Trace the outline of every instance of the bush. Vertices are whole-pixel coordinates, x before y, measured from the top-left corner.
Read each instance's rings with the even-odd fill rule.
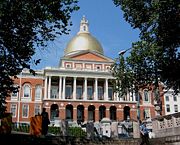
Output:
[[[60,127],[56,127],[50,126],[48,128],[48,133],[50,133],[56,135],[62,134],[61,131]]]
[[[76,138],[82,138],[86,136],[86,132],[84,131],[79,127],[69,127],[68,130],[68,135],[71,136],[72,136]]]

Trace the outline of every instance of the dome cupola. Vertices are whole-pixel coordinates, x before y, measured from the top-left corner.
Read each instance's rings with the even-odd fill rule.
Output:
[[[83,17],[80,24],[80,30],[75,37],[73,37],[67,45],[64,51],[64,55],[66,56],[72,54],[82,51],[86,50],[93,51],[100,54],[103,54],[103,49],[101,45],[97,39],[90,34],[89,30],[89,26],[88,19],[87,21],[84,15]]]

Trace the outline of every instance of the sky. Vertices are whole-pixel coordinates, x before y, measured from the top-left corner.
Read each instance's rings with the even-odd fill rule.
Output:
[[[36,66],[32,64],[32,68],[36,70],[42,69],[48,66],[53,67],[58,67],[59,62],[60,58],[64,55],[64,49],[65,49],[68,42],[78,33],[80,24],[80,20],[82,19],[83,15],[85,16],[89,23],[89,30],[92,36],[93,36],[100,42],[102,46],[104,51],[104,55],[113,59],[117,58],[118,56],[118,52],[130,48],[132,43],[138,41],[139,34],[138,30],[132,28],[129,23],[124,20],[122,10],[114,5],[113,0],[79,0],[78,5],[80,8],[79,10],[72,13],[71,16],[71,20],[73,24],[74,25],[70,27],[70,34],[59,37],[54,41],[50,43],[48,43],[48,47],[44,50],[41,50],[37,49],[37,51],[34,57],[32,58],[39,58],[41,59],[41,63]]]

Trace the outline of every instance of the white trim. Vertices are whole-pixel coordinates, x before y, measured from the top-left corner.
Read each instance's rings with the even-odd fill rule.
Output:
[[[10,111],[12,114],[12,118],[16,118],[17,110],[17,104],[12,103],[11,105],[10,103]],[[15,105],[15,113],[14,111],[15,115],[14,117],[13,114],[12,110],[11,110],[13,105]]]
[[[29,116],[29,104],[23,104],[22,104],[22,118],[28,118]],[[23,112],[24,106],[26,106],[27,105],[27,116],[23,116]]]

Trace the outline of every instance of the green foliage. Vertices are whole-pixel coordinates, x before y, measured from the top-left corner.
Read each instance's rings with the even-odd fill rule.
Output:
[[[128,65],[126,64],[126,60],[124,58],[122,53],[117,60],[116,58],[116,60],[112,67],[113,77],[114,75],[116,79],[114,85],[115,83],[114,88],[114,89],[117,93],[118,92],[120,98],[125,97],[129,91],[130,92],[134,90],[132,90],[133,86],[132,82],[133,80],[133,74],[131,70],[130,70]]]
[[[29,124],[19,123],[19,125],[18,127],[16,123],[12,123],[12,131],[22,132],[29,133],[30,129],[30,125]]]
[[[69,127],[68,130],[68,135],[70,136],[74,136],[76,138],[82,138],[86,136],[86,132],[84,131],[79,127]]]
[[[127,63],[130,67],[134,73],[135,81],[137,83],[143,84],[145,85],[149,83],[157,83],[157,77],[164,83],[167,88],[172,88],[177,91],[178,91],[180,84],[180,54],[179,50],[180,44],[180,14],[179,16],[180,10],[180,1],[176,0],[139,0],[135,1],[131,0],[113,0],[116,6],[120,6],[124,13],[124,17],[126,21],[130,23],[132,27],[140,30],[140,41],[133,43],[130,56],[127,59]]]
[[[48,133],[52,133],[53,134],[58,135],[62,134],[61,129],[62,128],[58,127],[49,126],[48,129]]]
[[[47,45],[47,41],[54,41],[55,37],[64,34],[68,34],[70,30],[67,28],[73,24],[70,22],[71,14],[72,12],[78,10],[79,8],[77,5],[77,0],[31,0],[1,0],[0,3],[0,65],[0,117],[5,111],[5,101],[7,96],[13,91],[17,91],[18,88],[14,88],[12,78],[19,74],[24,67],[30,70],[30,72],[35,73],[30,67],[31,62],[32,63],[36,64],[40,62],[40,60],[32,60],[32,56],[34,55],[36,49],[44,49]]]

